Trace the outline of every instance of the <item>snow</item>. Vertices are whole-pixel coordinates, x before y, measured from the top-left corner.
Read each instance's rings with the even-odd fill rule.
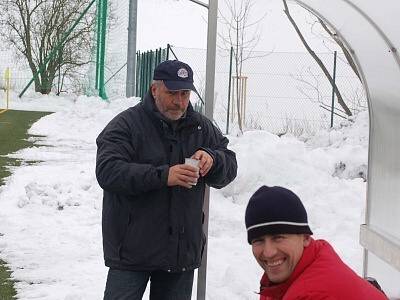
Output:
[[[14,168],[13,173],[6,181],[6,185],[0,188],[0,250],[2,259],[8,262],[15,280],[19,299],[65,300],[78,299],[101,299],[108,269],[103,265],[101,227],[102,190],[97,183],[94,170],[96,150],[95,139],[104,126],[119,112],[138,103],[137,99],[115,99],[109,103],[94,97],[79,96],[59,98],[54,96],[34,97],[11,102],[11,107],[30,109],[35,106],[49,109],[53,106],[55,113],[45,116],[31,126],[29,133],[45,137],[34,139],[35,146],[15,152],[12,157],[41,162]],[[368,112],[363,112],[352,122],[345,122],[339,128],[321,131],[313,136],[285,136],[279,137],[265,131],[249,131],[237,136],[229,136],[231,149],[236,152],[239,167],[237,179],[224,189],[211,191],[208,256],[207,299],[257,299],[256,292],[262,271],[253,258],[250,247],[247,243],[244,222],[244,212],[249,197],[261,185],[280,185],[290,188],[303,199],[315,237],[329,240],[345,262],[360,274],[362,270],[362,249],[358,242],[359,225],[364,223],[364,215],[366,184],[358,170],[366,171],[368,136]],[[195,282],[193,296],[197,294]]]

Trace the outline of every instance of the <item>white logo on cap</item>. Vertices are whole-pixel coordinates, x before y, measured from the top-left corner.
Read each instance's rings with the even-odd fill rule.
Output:
[[[183,78],[187,78],[188,76],[188,71],[184,68],[180,68],[182,69],[179,69],[177,73],[178,77]]]

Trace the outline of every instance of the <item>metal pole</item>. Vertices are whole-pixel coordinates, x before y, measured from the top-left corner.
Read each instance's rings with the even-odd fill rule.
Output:
[[[151,49],[150,52],[148,54],[148,67],[146,77],[147,77],[146,84],[146,88],[144,93],[143,96],[143,98],[145,94],[151,83],[152,79],[152,75],[153,57],[153,52]]]
[[[129,14],[128,37],[128,45],[127,62],[126,93],[126,97],[131,97],[135,95],[135,82],[136,60],[135,62],[136,56],[136,50],[137,28],[137,0],[130,0],[129,5]]]
[[[113,74],[112,75],[109,79],[107,79],[104,85],[108,85],[106,84],[117,75],[126,65],[126,63],[122,66]]]
[[[205,115],[211,120],[213,120],[214,96],[215,74],[216,47],[217,25],[218,0],[209,0],[208,13],[208,22],[207,45],[207,59],[206,74],[205,97]],[[205,217],[203,227],[204,232],[206,236],[206,243],[203,254],[202,263],[198,271],[197,294],[197,300],[205,300],[206,292],[206,282],[207,260],[208,236],[209,206],[209,199],[210,189],[207,185],[204,200],[203,210]]]
[[[136,54],[136,74],[138,75],[135,79],[135,95],[138,95],[139,93],[139,86],[141,73],[140,72],[141,68],[140,67],[141,63],[140,62],[140,52],[139,50]]]
[[[146,53],[142,53],[141,58],[141,66],[142,64],[141,70],[140,87],[140,91],[139,95],[142,100],[143,98],[144,85],[146,80],[145,74],[146,76]]]
[[[207,4],[197,0],[188,0],[194,3],[198,4],[206,8],[209,8],[209,4],[208,6]]]
[[[229,125],[230,105],[231,91],[232,73],[232,66],[233,52],[233,48],[231,45],[230,54],[230,62],[229,77],[228,94],[228,98],[227,115],[226,133],[227,135],[229,132]]]
[[[108,0],[102,0],[101,5],[101,22],[100,44],[99,71],[99,96],[104,100],[108,99],[107,98],[107,97],[105,89],[105,58],[106,46],[107,16],[108,4]]]
[[[243,124],[246,124],[246,112],[247,96],[247,76],[243,77],[243,108]]]
[[[334,108],[335,90],[334,86],[336,83],[335,79],[336,77],[336,67],[337,55],[337,51],[334,51],[334,60],[333,77],[333,81],[334,85],[332,87],[332,96],[331,113],[331,129],[333,126],[333,122]]]
[[[10,93],[11,85],[11,81],[10,83],[11,77],[11,72],[9,67],[8,67],[5,72],[5,78],[6,96],[6,108],[8,111],[9,107]]]
[[[101,12],[102,14],[101,8],[101,4],[102,6],[101,0],[98,0],[97,4],[96,13],[96,31],[97,29],[96,36],[96,66],[95,89],[98,90],[99,88],[99,69],[100,51],[100,44],[101,34],[100,36],[101,28]]]
[[[62,53],[62,48],[60,48],[59,53],[59,58],[58,75],[58,80],[57,95],[59,96],[61,92],[61,65],[62,61],[61,57]]]

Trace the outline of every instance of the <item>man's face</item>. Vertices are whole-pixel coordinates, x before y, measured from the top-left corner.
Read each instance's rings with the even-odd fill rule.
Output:
[[[182,117],[186,110],[188,106],[190,97],[190,90],[184,90],[172,91],[167,89],[163,82],[152,83],[151,89],[152,93],[155,100],[156,105],[161,114],[162,114],[167,118],[171,120],[177,120]]]
[[[285,281],[289,278],[300,259],[303,253],[304,248],[310,244],[310,236],[305,234],[281,234],[277,235],[266,235],[252,241],[252,248],[253,254],[259,264],[265,271],[270,281],[274,283],[281,283]]]

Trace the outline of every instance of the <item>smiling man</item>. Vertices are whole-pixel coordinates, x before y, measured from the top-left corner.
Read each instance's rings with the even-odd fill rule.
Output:
[[[261,186],[250,199],[246,211],[245,220],[248,236],[248,241],[251,245],[254,256],[259,264],[264,269],[264,274],[261,280],[260,300],[292,300],[296,299],[329,300],[338,299],[347,300],[380,300],[387,299],[384,294],[368,282],[359,276],[345,264],[341,260],[329,243],[323,240],[315,240],[311,237],[312,233],[308,223],[307,213],[301,201],[296,194],[285,188],[276,186],[272,187]]]

